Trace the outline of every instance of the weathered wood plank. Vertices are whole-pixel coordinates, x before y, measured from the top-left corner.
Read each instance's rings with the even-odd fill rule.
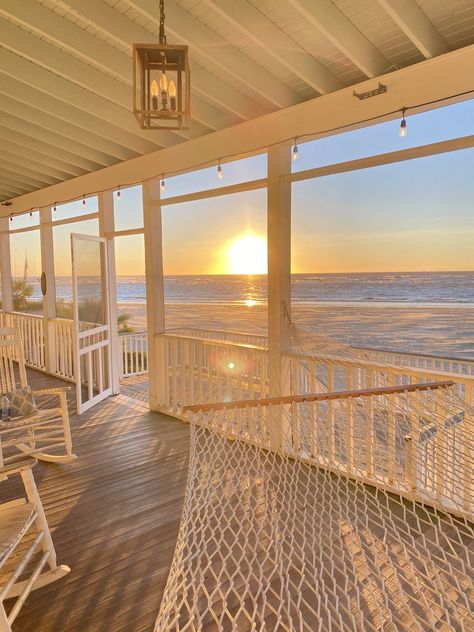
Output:
[[[70,465],[37,464],[34,473],[53,534],[59,563],[71,565],[71,573],[61,581],[30,594],[13,628],[25,632],[150,632],[157,615],[175,546],[185,489],[189,444],[189,429],[186,424],[148,410],[143,402],[133,399],[133,389],[131,384],[126,395],[112,397],[80,417],[71,416],[74,448],[79,459]],[[58,385],[62,381],[29,370],[29,383],[35,388]],[[1,494],[10,497],[18,491],[19,485],[9,483],[2,485]],[[143,400],[146,387],[146,378],[136,384]],[[73,391],[68,397],[72,409],[75,404]]]

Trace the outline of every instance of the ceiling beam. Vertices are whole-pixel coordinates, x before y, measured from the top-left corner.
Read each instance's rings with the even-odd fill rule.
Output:
[[[79,176],[92,170],[98,168],[97,164],[75,153],[63,149],[54,143],[55,139],[51,139],[47,142],[37,139],[32,136],[8,127],[0,125],[0,139],[9,143],[13,143],[27,150],[29,149],[33,152],[44,154],[50,158],[56,159],[66,162],[69,166],[69,170],[75,170],[72,175]],[[7,143],[5,146],[10,147]],[[69,142],[69,149],[71,144]]]
[[[0,32],[0,43],[2,55],[9,52],[18,58],[10,64],[0,64],[4,72],[22,81],[27,81],[33,77],[37,67],[44,72],[48,71],[49,83],[53,83],[55,77],[64,81],[66,86],[59,96],[62,100],[71,102],[70,92],[82,90],[82,101],[90,102],[89,108],[103,113],[104,120],[108,122],[112,116],[120,126],[136,134],[140,133],[131,109],[132,91],[130,86],[120,82],[67,53],[62,52],[54,45],[49,43],[43,38],[29,32],[21,27],[6,20],[2,20],[2,28]],[[157,146],[168,146],[187,138],[199,136],[204,132],[197,126],[185,133],[180,134],[166,130],[155,137]],[[26,60],[32,64],[28,72],[19,72],[17,66],[24,66]],[[45,92],[53,91],[52,85]],[[149,139],[154,137],[150,134]]]
[[[103,155],[105,161],[109,161],[110,158],[120,160],[126,160],[139,155],[139,152],[135,152],[114,142],[100,136],[100,131],[92,132],[81,126],[81,127],[63,120],[55,115],[51,115],[41,109],[38,109],[19,99],[11,97],[4,93],[0,102],[0,110],[34,123],[41,126],[45,130],[49,130],[52,135],[58,133],[74,142],[80,142],[95,150]],[[117,130],[117,137],[119,137],[119,130]],[[108,126],[104,121],[104,127]],[[0,81],[3,89],[3,83]]]
[[[263,48],[279,62],[319,93],[325,94],[342,88],[342,82],[320,63],[303,49],[259,10],[245,0],[237,3],[233,0],[204,0],[207,4],[235,27],[251,39],[257,45]]]
[[[36,165],[26,164],[26,162],[21,162],[18,158],[12,157],[6,152],[2,151],[0,154],[0,164],[15,172],[21,173],[26,176],[30,176],[34,178],[38,178],[45,181],[49,184],[55,184],[64,180],[64,176],[58,176],[57,174],[53,174],[44,168],[41,172],[41,165]]]
[[[210,102],[231,114],[244,120],[265,114],[268,110],[242,93],[231,85],[208,71],[198,64],[192,62],[191,66],[192,80],[192,91],[205,101]],[[106,34],[112,37],[132,50],[133,42],[146,42],[154,39],[154,35],[101,0],[65,0],[64,4],[71,8],[77,15],[87,19]],[[193,108],[196,112],[196,105],[193,98]]]
[[[49,130],[45,130],[43,127],[32,122],[12,115],[6,112],[1,115],[0,121],[3,126],[30,137],[63,149],[69,151],[76,153],[83,158],[87,159],[89,166],[88,171],[94,170],[113,164],[117,161],[109,157],[105,158],[103,153],[97,151],[87,145],[77,142],[72,144],[70,139],[60,134],[51,134]]]
[[[63,179],[85,174],[86,170],[79,168],[56,159],[42,152],[35,151],[29,146],[23,146],[11,141],[3,144],[2,153],[11,157],[11,161],[14,162],[13,157],[21,163],[25,160],[25,164],[40,165],[54,173],[61,174]],[[1,128],[0,130],[0,139],[2,139]]]
[[[168,34],[172,34],[176,40],[184,43],[224,71],[233,83],[237,81],[265,99],[270,107],[275,108],[287,107],[302,101],[297,94],[252,59],[240,51],[194,16],[172,0],[166,0],[166,30]],[[158,20],[158,9],[156,0],[127,0],[133,7],[138,10],[150,20]]]
[[[374,87],[372,79],[267,115],[215,133],[118,164],[14,199],[12,211],[16,213],[28,211],[32,207],[43,207],[52,203],[80,198],[84,193],[91,194],[97,191],[148,180],[162,173],[173,174],[195,169],[204,163],[215,164],[219,157],[230,156],[236,158],[255,153],[271,145],[283,142],[295,137],[310,137],[330,135],[323,130],[340,129],[357,129],[370,124],[363,121],[381,121],[398,120],[401,107],[425,103],[429,104],[410,110],[411,114],[440,107],[439,99],[444,99],[444,105],[466,99],[467,95],[455,97],[473,89],[471,73],[459,72],[459,68],[474,68],[474,44],[441,56],[388,73],[379,79],[388,87],[387,92],[376,98],[359,101],[354,99],[353,91],[364,92]]]
[[[368,77],[375,77],[385,73],[389,70],[390,64],[382,54],[352,23],[337,7],[331,0],[288,0],[292,5],[316,28],[331,42]]]
[[[447,43],[441,36],[414,0],[378,0],[381,5],[400,28],[427,59],[432,58],[447,53],[450,49]]]
[[[4,188],[14,193],[14,196],[22,195],[34,189],[34,187],[28,187],[19,184],[15,181],[11,181],[9,178],[2,174],[0,174],[0,185]]]
[[[9,178],[12,183],[17,183],[20,185],[26,185],[27,187],[31,187],[39,189],[55,183],[51,178],[47,178],[43,176],[39,177],[33,177],[29,175],[24,175],[23,170],[21,172],[9,169],[9,165],[0,159],[0,173],[6,177]]]
[[[130,157],[156,150],[159,146],[150,142],[104,120],[89,114],[70,104],[66,109],[63,102],[58,99],[43,92],[32,86],[7,76],[0,71],[0,81],[3,93],[23,104],[27,104],[33,108],[39,110],[43,113],[55,117],[64,123],[73,125],[83,130],[85,143],[88,135],[98,135],[101,140],[100,149],[125,160],[126,153]]]
[[[39,175],[44,174],[49,177],[54,178],[57,182],[72,177],[71,174],[66,173],[50,167],[44,164],[36,162],[28,158],[23,157],[9,151],[10,147],[8,146],[7,148],[3,147],[0,154],[1,159],[8,161],[11,164],[22,169],[26,168]]]

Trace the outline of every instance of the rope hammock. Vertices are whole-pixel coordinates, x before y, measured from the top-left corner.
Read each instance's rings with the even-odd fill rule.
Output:
[[[328,393],[328,383],[337,385],[337,377],[321,373],[317,379],[321,391],[315,395],[290,395],[280,400],[247,400],[189,406],[186,415],[191,425],[190,463],[183,513],[175,553],[154,632],[217,630],[234,631],[313,631],[389,632],[430,630],[467,632],[474,629],[474,487],[472,475],[474,462],[473,414],[450,383],[386,385],[373,383],[370,388]],[[351,349],[308,336],[301,347],[301,336],[292,340],[290,376],[296,364],[304,375],[307,354],[336,359],[338,368],[347,368],[355,358]]]

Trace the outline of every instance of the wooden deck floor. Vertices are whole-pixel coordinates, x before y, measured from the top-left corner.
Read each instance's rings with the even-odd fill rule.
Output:
[[[189,429],[185,424],[162,415],[150,412],[143,401],[146,380],[136,378],[135,393],[131,383],[123,390],[127,393],[109,399],[80,417],[75,415],[71,417],[74,448],[78,458],[72,465],[38,464],[34,472],[53,534],[59,563],[68,564],[72,570],[66,578],[31,594],[13,627],[17,632],[152,632],[173,554],[185,490],[189,443]],[[60,380],[30,370],[30,384],[35,387],[63,384]],[[8,497],[16,491],[9,481],[5,485]],[[75,406],[71,392],[71,408]]]

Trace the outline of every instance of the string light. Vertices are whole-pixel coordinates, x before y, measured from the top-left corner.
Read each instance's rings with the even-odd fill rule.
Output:
[[[117,194],[117,202],[119,202],[121,197],[121,193],[120,186],[119,184],[118,188],[116,196]]]
[[[56,201],[53,208],[53,216],[56,212],[56,203],[57,205]]]
[[[14,221],[13,220],[13,213],[11,213],[10,216],[10,222]]]
[[[402,119],[400,123],[400,125],[399,136],[403,138],[407,136],[407,122],[405,117],[406,109],[404,106],[402,109]]]
[[[402,107],[402,120],[400,124],[400,136],[404,137],[408,133],[405,115],[408,110],[418,110],[427,106],[433,106],[451,101],[456,98],[472,96],[474,93],[474,88],[466,91],[461,92],[424,102],[415,103],[407,107]],[[291,138],[283,138],[271,143],[258,147],[253,147],[252,152],[262,151],[289,141],[294,140],[293,153],[298,156],[298,148],[295,141],[304,138],[308,138],[332,134],[346,130],[350,126],[347,124],[334,127],[305,133],[300,136]],[[397,109],[362,119],[352,123],[352,125],[365,125],[386,119],[389,116],[395,115],[401,109]],[[182,172],[187,172],[205,167],[209,167],[212,163],[212,159],[190,165]],[[108,188],[97,191],[92,191],[87,195],[95,195],[111,190]],[[127,182],[127,186],[132,186],[142,184],[143,180]],[[223,177],[220,158],[217,169],[219,178]],[[231,159],[237,157],[233,154],[224,155],[224,159]],[[61,204],[70,202],[77,198],[61,200]],[[10,206],[11,202],[5,201],[0,203],[3,206]],[[25,210],[10,215],[14,216],[24,214]],[[118,201],[120,198],[120,184],[117,193]],[[56,202],[52,212],[56,212]],[[153,177],[160,177],[156,173]]]
[[[166,191],[166,184],[163,174],[161,177],[160,187],[160,191],[162,192]]]
[[[84,193],[83,197],[82,204],[85,209],[86,206],[86,198]]]
[[[223,174],[222,167],[220,159],[219,158],[217,169],[217,174],[219,179],[223,179]]]
[[[299,155],[299,151],[297,143],[297,138],[295,138],[294,144],[292,152],[293,161],[295,161],[297,160]]]

